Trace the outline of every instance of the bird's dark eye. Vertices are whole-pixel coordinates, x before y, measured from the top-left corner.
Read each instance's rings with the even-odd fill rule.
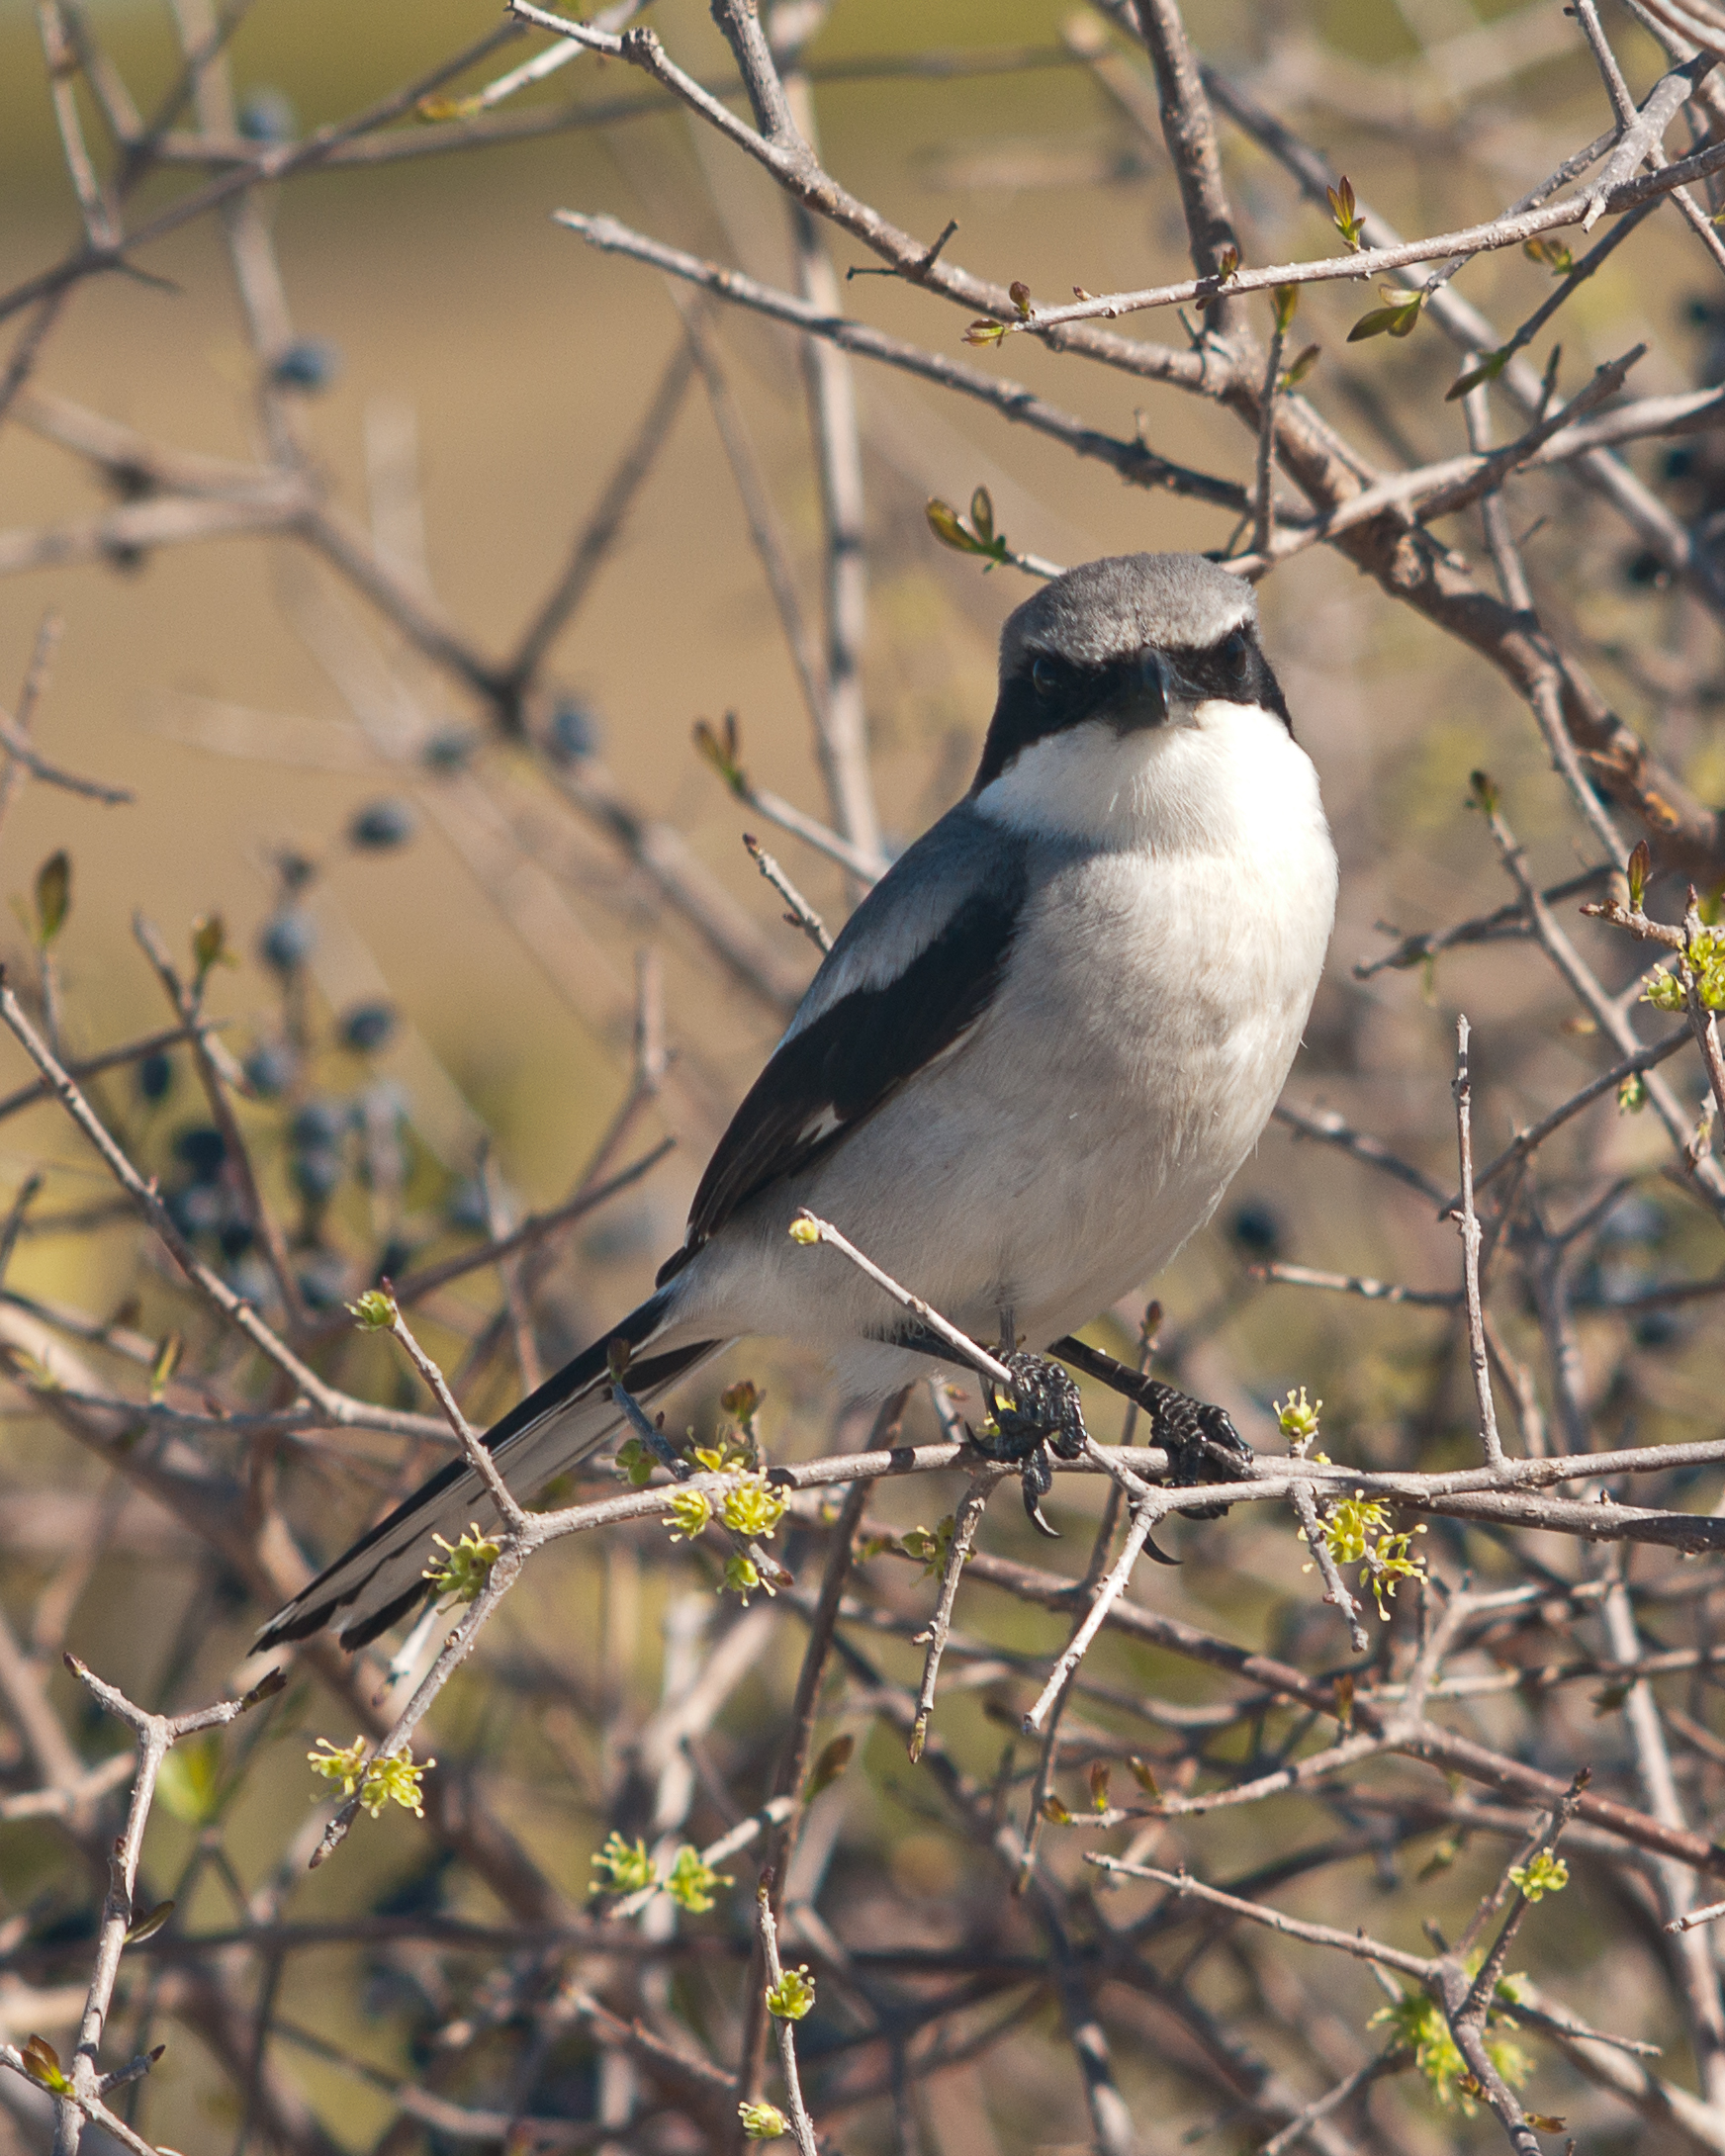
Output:
[[[1055,662],[1046,655],[1039,655],[1034,659],[1031,669],[1032,683],[1039,694],[1045,695],[1052,693],[1058,683],[1059,670]]]
[[[1221,655],[1230,674],[1237,679],[1244,674],[1249,649],[1248,641],[1243,632],[1236,630],[1228,635],[1222,645]]]

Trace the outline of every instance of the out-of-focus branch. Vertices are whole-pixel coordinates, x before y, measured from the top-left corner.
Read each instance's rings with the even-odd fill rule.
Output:
[[[242,1697],[173,1716],[147,1714],[69,1655],[68,1666],[104,1708],[128,1724],[138,1740],[137,1770],[125,1829],[114,1846],[107,1897],[100,1922],[93,1970],[69,2074],[69,2089],[56,2108],[55,2156],[77,2156],[84,2116],[98,2116],[110,2132],[115,2124],[99,2103],[107,2085],[97,2065],[126,1936],[135,1917],[134,1894],[141,1848],[161,1763],[169,1748],[184,1737],[226,1725],[284,1688],[283,1673],[273,1670]]]
[[[693,359],[687,344],[680,341],[668,361],[633,441],[627,445],[577,542],[561,578],[533,616],[502,671],[501,683],[509,713],[519,725],[519,699],[538,674],[553,642],[570,623],[616,541],[627,514],[669,438],[693,373]]]
[[[198,1258],[153,1186],[144,1181],[107,1130],[78,1088],[37,1033],[10,987],[0,983],[0,1016],[83,1132],[185,1276],[226,1318],[302,1390],[306,1396],[333,1423],[391,1429],[411,1435],[433,1434],[440,1426],[431,1418],[374,1407],[327,1385],[287,1346],[242,1298]]]

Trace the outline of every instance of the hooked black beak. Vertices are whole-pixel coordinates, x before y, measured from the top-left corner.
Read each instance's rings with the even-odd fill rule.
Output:
[[[1154,725],[1165,723],[1168,716],[1168,671],[1161,654],[1154,650],[1146,650],[1138,656],[1135,669],[1135,698],[1139,723]]]

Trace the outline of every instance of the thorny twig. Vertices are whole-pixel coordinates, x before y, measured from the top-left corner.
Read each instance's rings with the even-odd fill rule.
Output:
[[[1475,1206],[1472,1148],[1472,1096],[1469,1054],[1470,1030],[1466,1017],[1457,1019],[1457,1059],[1454,1085],[1461,1169],[1460,1230],[1463,1246],[1463,1270],[1470,1354],[1479,1419],[1479,1436],[1489,1467],[1499,1468],[1505,1458],[1498,1427],[1485,1335],[1480,1267],[1482,1233]]]

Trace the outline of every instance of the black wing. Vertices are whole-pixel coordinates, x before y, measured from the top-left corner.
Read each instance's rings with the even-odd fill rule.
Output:
[[[814,981],[797,1018],[738,1110],[706,1169],[691,1209],[686,1243],[659,1272],[662,1285],[740,1208],[765,1189],[810,1165],[932,1062],[955,1047],[986,1012],[1002,975],[1022,916],[1027,884],[1023,850],[999,840],[962,805],[906,854],[857,911]]]

